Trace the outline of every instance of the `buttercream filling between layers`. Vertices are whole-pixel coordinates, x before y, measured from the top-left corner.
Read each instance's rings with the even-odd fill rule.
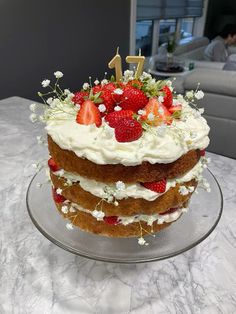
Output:
[[[108,188],[117,200],[125,199],[129,197],[134,198],[142,198],[148,201],[153,201],[168,191],[171,187],[175,187],[177,183],[182,183],[190,181],[193,179],[199,180],[198,179],[201,174],[203,170],[203,166],[201,160],[192,168],[192,169],[183,176],[173,179],[167,179],[166,190],[164,193],[158,193],[150,190],[144,187],[140,183],[132,184],[126,184],[124,189],[120,190],[116,189],[116,184],[110,184],[108,185],[104,183],[82,177],[82,176],[61,170],[52,173],[55,175],[63,178],[70,182],[79,182],[80,186],[86,191],[100,198],[106,198],[107,196],[106,192],[107,188]]]

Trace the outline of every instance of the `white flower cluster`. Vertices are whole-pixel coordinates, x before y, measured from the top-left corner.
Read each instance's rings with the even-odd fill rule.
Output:
[[[130,70],[126,70],[125,72],[124,70],[124,74],[123,78],[124,82],[129,82],[129,81],[134,79],[134,71]]]
[[[186,94],[186,98],[191,100],[195,98],[198,100],[202,99],[204,96],[204,92],[201,90],[196,91],[190,90],[192,91],[187,91]]]
[[[179,194],[184,195],[182,196],[188,195],[188,194],[193,192],[194,191],[194,187],[192,186],[187,187],[183,185],[184,186],[180,186],[179,189]]]

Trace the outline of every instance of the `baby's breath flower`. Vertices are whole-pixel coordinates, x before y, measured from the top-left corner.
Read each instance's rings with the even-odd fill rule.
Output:
[[[69,89],[64,89],[64,93],[65,95],[69,95],[71,93]]]
[[[53,103],[53,98],[51,97],[49,97],[46,101],[47,104],[50,105],[51,105],[52,101]]]
[[[89,82],[88,84],[87,82],[83,84],[83,89],[86,90],[88,89],[90,85],[89,86]]]
[[[43,144],[44,140],[43,142],[43,137],[42,136],[38,136],[36,137],[38,144]]]
[[[67,223],[66,226],[67,229],[69,230],[73,230],[73,224],[71,223]]]
[[[141,236],[138,240],[138,244],[143,246],[144,245],[148,245],[148,244],[144,238],[142,237]]]
[[[106,110],[106,106],[104,104],[100,104],[98,107],[99,111],[101,112],[105,112]]]
[[[192,91],[187,91],[186,93],[186,97],[191,99],[192,98],[194,97],[194,92]]]
[[[145,115],[146,113],[146,111],[141,109],[139,110],[138,111],[138,115]]]
[[[62,193],[62,189],[61,188],[57,188],[56,193],[59,195],[63,194]]]
[[[163,96],[159,96],[158,98],[158,102],[162,103],[164,101],[164,97]]]
[[[94,82],[95,85],[98,85],[100,83],[99,80],[96,79]]]
[[[56,71],[55,73],[54,71],[54,76],[58,79],[63,77],[63,73],[60,71]]]
[[[116,184],[116,189],[119,191],[125,190],[125,186],[124,182],[120,181],[117,181]]]
[[[201,90],[198,91],[194,94],[195,98],[199,100],[203,98],[204,96],[204,92]]]
[[[64,205],[64,206],[61,207],[61,209],[62,213],[67,214],[69,212],[68,207]]]
[[[37,105],[34,103],[29,106],[29,107],[32,112],[35,112],[36,108],[37,110]]]
[[[184,196],[185,195],[189,194],[189,190],[184,186],[180,186],[179,189],[179,193]]]
[[[29,118],[30,118],[31,122],[34,123],[37,121],[38,121],[37,116],[35,113],[32,113]]]
[[[115,89],[113,93],[118,95],[122,95],[123,94],[123,90],[119,88]]]
[[[164,113],[164,109],[163,108],[159,108],[158,111],[162,116]]]
[[[115,106],[114,109],[116,111],[120,111],[122,108],[119,106]]]
[[[49,86],[50,82],[50,80],[46,79],[41,82],[42,87],[43,87],[45,88]]]
[[[101,82],[102,87],[103,86],[107,84],[108,84],[108,80],[107,79],[103,79]]]
[[[153,113],[149,113],[147,117],[149,121],[154,121],[154,119],[155,117]]]

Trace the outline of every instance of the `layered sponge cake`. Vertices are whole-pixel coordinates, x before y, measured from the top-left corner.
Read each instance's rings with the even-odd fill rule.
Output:
[[[190,92],[187,96],[175,95],[170,81],[157,81],[145,72],[138,79],[131,70],[126,72],[119,82],[104,79],[100,82],[96,80],[94,84],[84,83],[82,89],[74,93],[67,90],[63,91],[55,85],[57,96],[48,98],[46,109],[42,118],[46,123],[46,129],[48,136],[48,146],[50,157],[48,161],[54,201],[57,208],[67,221],[66,226],[70,229],[77,227],[88,232],[111,237],[139,237],[142,245],[144,235],[158,232],[180,218],[187,209],[192,194],[202,179],[202,170],[205,161],[204,152],[209,143],[209,128],[205,120],[201,115],[202,111],[194,105],[194,101],[202,96],[202,91]]]

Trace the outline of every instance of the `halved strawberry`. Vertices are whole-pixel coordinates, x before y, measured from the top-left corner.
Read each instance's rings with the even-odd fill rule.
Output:
[[[89,95],[88,92],[84,91],[78,91],[80,92],[76,92],[73,97],[72,100],[75,104],[77,104],[81,105]]]
[[[141,117],[142,120],[146,120],[147,123],[154,126],[157,126],[163,123],[163,122],[167,124],[171,124],[172,120],[171,115],[167,108],[160,103],[158,101],[156,98],[150,98],[148,103],[143,109],[145,112]],[[150,119],[150,114],[152,114],[152,119]]]
[[[134,113],[133,111],[129,110],[121,110],[119,111],[114,111],[106,115],[105,120],[108,123],[110,127],[115,128],[117,124],[121,119],[128,118],[132,118],[132,116]]]
[[[103,219],[104,222],[111,225],[117,225],[119,222],[119,220],[117,216],[105,216]]]
[[[171,208],[167,210],[167,211],[162,213],[158,213],[159,215],[163,215],[170,214],[178,210],[180,208],[176,207],[178,208]]]
[[[172,104],[173,100],[173,96],[171,91],[169,87],[167,85],[165,86],[164,86],[162,90],[164,93],[164,101],[161,103],[167,108],[169,108]]]
[[[131,142],[136,140],[140,138],[142,135],[143,129],[142,131],[142,126],[138,121],[133,119],[134,118],[123,118],[117,122],[115,129],[115,136],[117,141],[120,142]]]
[[[81,106],[81,107],[77,115],[76,120],[77,123],[86,125],[95,124],[98,128],[102,123],[102,121],[100,113],[98,109],[94,103],[90,100],[86,100]]]
[[[123,92],[119,106],[126,110],[131,110],[135,112],[136,112],[141,109],[143,109],[146,104],[148,103],[148,99],[147,97],[142,90],[135,88],[131,86],[126,86],[123,90]]]
[[[168,108],[169,112],[173,114],[173,113],[177,111],[181,111],[182,109],[182,105],[180,104],[178,105],[172,106]]]
[[[142,185],[146,188],[155,192],[160,193],[164,193],[166,190],[166,179],[163,179],[159,181],[149,182],[141,183],[141,185]]]
[[[56,188],[52,188],[52,192],[54,201],[57,203],[63,203],[66,199],[63,195],[57,194],[56,190],[57,190]]]
[[[51,157],[48,161],[48,165],[50,169],[52,172],[56,172],[56,171],[60,170],[60,168],[52,158]]]

